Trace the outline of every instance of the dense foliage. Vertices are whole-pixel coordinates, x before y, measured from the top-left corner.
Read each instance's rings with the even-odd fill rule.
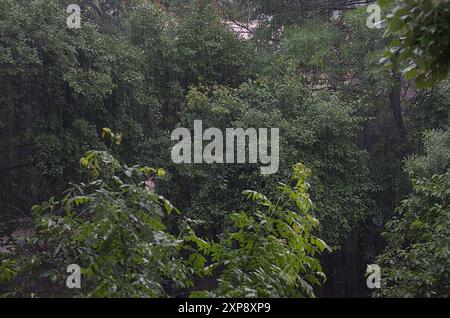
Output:
[[[246,197],[256,203],[258,207],[247,211],[234,212],[231,216],[235,230],[228,232],[220,242],[211,244],[200,243],[198,247],[212,257],[214,267],[223,266],[223,270],[218,279],[219,286],[215,292],[205,294],[210,296],[243,297],[314,297],[313,286],[322,284],[326,277],[316,256],[327,248],[326,243],[313,234],[318,225],[318,221],[308,212],[313,205],[307,193],[309,187],[307,182],[310,172],[300,163],[293,166],[293,175],[287,184],[279,184],[274,203],[261,193],[247,190],[243,192]],[[196,292],[196,296],[203,295]]]
[[[89,182],[72,185],[61,200],[53,198],[32,208],[34,234],[8,257],[1,261],[2,271],[1,282],[14,285],[16,290],[5,295],[42,297],[72,295],[65,286],[67,265],[76,264],[82,268],[83,286],[80,290],[75,289],[73,295],[89,297],[160,297],[188,295],[190,290],[192,296],[210,295],[225,297],[279,297],[283,296],[314,297],[312,286],[322,283],[325,277],[317,257],[328,245],[312,233],[319,223],[308,211],[312,205],[307,192],[309,171],[301,163],[293,166],[293,176],[289,183],[280,185],[276,203],[272,203],[265,195],[249,190],[242,193],[258,205],[247,212],[243,210],[230,214],[234,229],[217,242],[208,242],[196,236],[192,227],[197,222],[181,215],[179,210],[168,200],[155,192],[155,185],[165,174],[165,170],[146,167],[121,165],[108,151],[89,151],[79,161],[87,171]],[[212,275],[219,271],[219,287],[208,292],[196,291],[192,280]],[[169,231],[171,213],[178,214],[181,223],[177,232]],[[50,290],[44,287],[51,284]]]
[[[388,243],[386,250],[378,259],[384,271],[384,278],[382,287],[379,293],[384,296],[397,297],[448,297],[448,291],[450,287],[450,231],[450,218],[449,197],[450,174],[435,175],[428,179],[413,179],[413,193],[408,199],[404,200],[397,211],[395,219],[387,223],[385,237]]]
[[[450,145],[449,130],[446,131],[428,131],[425,135],[425,155],[411,157],[406,163],[406,168],[412,178],[413,193],[401,203],[393,219],[386,224],[386,231],[383,235],[388,243],[383,254],[378,257],[377,261],[383,265],[384,273],[383,287],[378,295],[396,297],[447,297],[450,286],[450,208],[449,204],[450,200]]]
[[[71,29],[66,26],[68,0],[0,0],[0,293],[8,296],[249,297],[376,296],[449,296],[448,204],[450,96],[448,76],[449,0],[381,1],[384,22],[381,29],[367,27],[367,6],[375,1],[325,1],[102,0],[81,2],[81,28]],[[194,120],[203,120],[203,128],[280,128],[280,164],[278,173],[268,176],[260,175],[260,164],[176,164],[171,160],[171,131],[182,126],[192,131]],[[364,273],[367,264],[380,264],[383,288],[373,293],[367,288]],[[82,290],[65,288],[66,267],[74,262],[82,267]],[[382,57],[392,68],[388,69],[379,64]]]
[[[425,1],[419,0],[409,1],[382,0],[379,2],[386,6],[393,6],[392,12],[387,17],[388,26],[386,33],[394,38],[390,44],[390,49],[386,51],[384,61],[391,63],[395,65],[405,62],[406,66],[403,70],[407,79],[415,78],[417,87],[429,87],[434,83],[446,78],[450,70],[449,64],[450,46],[450,27],[448,22],[450,18],[450,2],[447,0]]]

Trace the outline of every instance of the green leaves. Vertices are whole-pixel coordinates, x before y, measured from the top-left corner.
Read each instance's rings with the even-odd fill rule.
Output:
[[[108,138],[109,139],[111,144],[119,145],[122,143],[123,139],[122,135],[120,134],[116,134],[111,131],[111,129],[107,128],[103,128],[102,130],[101,137],[104,139]]]
[[[262,205],[267,206],[272,206],[272,204],[270,200],[264,195],[256,191],[250,190],[246,190],[242,192],[243,195],[247,197],[247,199],[254,201]]]
[[[187,247],[183,237],[176,237],[169,232],[165,223],[165,216],[178,211],[167,198],[154,192],[147,191],[145,184],[147,171],[163,177],[165,170],[139,166],[123,167],[109,152],[99,151],[88,151],[81,161],[82,165],[95,172],[91,177],[102,177],[87,183],[74,185],[66,191],[67,195],[60,201],[52,199],[33,208],[35,217],[34,235],[25,247],[26,251],[17,258],[18,270],[22,275],[32,270],[34,277],[39,273],[38,283],[51,278],[50,284],[59,296],[64,295],[68,291],[64,288],[66,264],[77,264],[82,268],[83,288],[69,295],[73,296],[102,297],[166,297],[171,288],[185,288],[192,285],[190,277],[193,273],[203,274],[203,269],[206,261],[202,255],[193,253],[185,260],[181,253]],[[42,267],[30,262],[30,253],[37,264],[44,262],[46,266]],[[5,279],[13,277],[5,270]],[[127,176],[126,181],[119,178],[123,175]]]
[[[181,219],[182,234],[176,237],[167,229],[161,209],[169,215],[174,211],[179,212],[166,197],[147,190],[144,180],[152,174],[163,176],[165,170],[148,167],[122,167],[109,152],[88,151],[81,164],[96,170],[103,179],[72,186],[61,201],[51,200],[35,207],[35,234],[28,247],[37,263],[46,262],[46,268],[37,268],[26,259],[20,259],[22,273],[32,270],[43,280],[50,278],[55,287],[62,285],[65,267],[60,264],[78,264],[83,270],[83,289],[76,292],[76,296],[101,297],[168,297],[170,289],[183,289],[193,286],[192,275],[203,276],[218,275],[219,288],[209,292],[194,291],[191,296],[256,297],[284,297],[299,296],[314,297],[313,285],[321,283],[325,277],[319,262],[316,258],[317,254],[328,248],[325,242],[312,234],[316,224],[310,220],[315,220],[308,212],[310,205],[306,181],[310,172],[303,164],[293,166],[292,188],[286,185],[279,187],[276,204],[260,193],[248,190],[242,193],[255,204],[251,209],[230,214],[235,229],[228,232],[217,242],[210,242],[197,236],[186,221]],[[13,277],[14,272],[5,270],[5,280]],[[127,181],[120,180],[120,175],[127,175]],[[46,247],[35,250],[37,243]]]
[[[105,151],[92,151],[94,150],[86,152],[85,156],[80,159],[80,164],[88,170],[89,174],[92,178],[96,178],[102,175],[109,177],[115,173],[120,167],[119,163],[109,152]]]
[[[4,259],[0,258],[0,284],[5,284],[15,278],[17,274],[17,263],[15,260],[6,258]]]
[[[273,203],[264,195],[255,191],[246,190],[243,194],[257,205],[245,211],[236,212],[231,214],[234,230],[225,234],[224,238],[217,243],[207,244],[200,241],[198,244],[213,261],[212,266],[223,269],[218,280],[220,285],[212,294],[217,297],[314,297],[313,286],[324,281],[325,277],[319,262],[316,258],[317,254],[329,248],[325,242],[312,234],[316,225],[311,220],[311,216],[308,211],[310,206],[306,182],[309,171],[302,164],[298,164],[293,167],[294,172],[289,184],[295,184],[294,189],[287,186],[280,187],[276,194],[278,204]]]
[[[390,14],[387,15],[388,26],[386,32],[386,36],[392,38],[389,49],[386,53],[386,58],[381,61],[388,64],[392,67],[403,67],[403,72],[407,79],[415,79],[417,88],[429,88],[434,84],[446,78],[450,70],[449,49],[450,29],[448,21],[450,20],[450,2],[446,0],[426,1],[428,0],[393,1],[386,0],[379,3],[387,8],[395,3],[395,6]]]
[[[450,181],[450,170],[445,173],[423,178],[413,179],[412,183],[414,192],[402,202],[393,218],[386,226],[386,231],[383,235],[387,242],[387,246],[382,254],[377,257],[377,263],[381,265],[382,275],[382,287],[376,294],[377,296],[390,297],[447,297],[450,286],[450,193],[449,189]]]

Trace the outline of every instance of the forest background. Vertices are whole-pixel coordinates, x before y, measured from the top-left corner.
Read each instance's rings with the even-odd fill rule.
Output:
[[[367,8],[374,1],[237,1],[180,0],[86,1],[79,3],[82,11],[81,28],[71,29],[66,26],[68,0],[0,0],[0,237],[0,291],[7,296],[185,297],[190,296],[263,297],[448,297],[450,288],[450,154],[448,61],[450,1],[380,1],[383,23],[370,29]],[[275,176],[261,176],[258,165],[174,164],[170,157],[172,130],[178,127],[192,127],[195,119],[202,119],[205,127],[280,128],[280,170]],[[66,267],[74,262],[82,267],[83,289],[71,291],[65,287]],[[382,287],[374,291],[367,289],[365,273],[368,264],[380,264]]]

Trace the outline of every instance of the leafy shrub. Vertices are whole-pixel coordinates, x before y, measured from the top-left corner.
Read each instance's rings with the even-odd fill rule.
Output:
[[[89,182],[71,186],[61,201],[54,198],[32,208],[35,234],[21,253],[19,275],[25,282],[18,293],[32,292],[37,295],[49,295],[47,291],[38,289],[49,282],[57,289],[50,291],[50,295],[65,295],[96,297],[158,297],[167,296],[170,289],[193,286],[189,278],[191,271],[179,254],[183,247],[183,239],[170,233],[165,223],[166,216],[177,210],[168,200],[154,192],[154,178],[163,177],[164,170],[135,166],[131,167],[123,166],[107,151],[90,151],[79,161],[89,172]],[[65,288],[64,283],[67,276],[66,269],[69,264],[78,264],[82,270],[82,288],[69,294]]]
[[[264,194],[253,191],[243,191],[246,197],[257,204],[252,210],[235,212],[231,216],[235,229],[227,233],[219,243],[210,243],[197,239],[199,249],[212,258],[213,263],[206,268],[206,273],[216,268],[220,270],[219,285],[217,289],[211,293],[193,293],[194,296],[207,295],[225,297],[314,297],[312,285],[319,284],[326,279],[316,255],[328,248],[325,242],[315,236],[312,231],[318,226],[318,221],[308,211],[313,206],[307,193],[309,186],[306,181],[311,172],[299,163],[293,167],[293,176],[288,184],[279,184],[275,202],[270,201]],[[197,256],[204,261],[203,255]]]
[[[146,167],[121,165],[109,151],[88,151],[79,163],[88,171],[88,183],[72,184],[60,201],[54,198],[32,208],[34,219],[34,233],[24,246],[16,246],[16,253],[0,261],[1,282],[15,285],[14,292],[6,294],[12,296],[70,296],[93,297],[162,297],[185,295],[191,289],[191,296],[250,297],[261,297],[314,296],[312,286],[326,277],[316,256],[328,246],[312,234],[319,222],[307,211],[313,206],[307,193],[309,171],[301,164],[294,165],[294,175],[288,184],[279,184],[277,202],[273,203],[265,196],[254,191],[244,191],[245,196],[256,203],[256,207],[248,211],[241,211],[230,214],[235,228],[217,242],[208,242],[196,236],[191,225],[196,223],[181,216],[178,231],[169,231],[168,217],[173,212],[180,213],[167,199],[155,192],[155,180],[165,175],[165,170]],[[218,277],[219,287],[209,293],[195,291],[194,279],[213,274]],[[81,267],[82,288],[70,290],[64,284],[68,276],[66,269],[71,263]],[[109,129],[104,129],[102,134],[110,139],[110,144],[120,144],[122,136],[113,134]]]
[[[382,267],[382,286],[377,295],[388,297],[447,297],[450,286],[450,171],[445,174],[437,175],[427,178],[413,179],[413,186],[414,192],[408,199],[404,200],[398,210],[395,218],[386,225],[386,232],[384,236],[388,244],[383,254],[378,257],[377,261]]]

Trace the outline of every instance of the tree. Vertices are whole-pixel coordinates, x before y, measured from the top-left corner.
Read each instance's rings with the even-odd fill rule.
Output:
[[[386,224],[386,231],[384,236],[388,244],[384,252],[377,259],[377,263],[382,267],[382,286],[377,295],[391,297],[448,297],[448,291],[450,287],[450,240],[449,221],[450,217],[449,194],[450,172],[424,179],[413,179],[413,193],[404,201],[398,209],[395,218]]]
[[[414,156],[407,160],[406,167],[412,178],[413,193],[404,200],[396,211],[393,219],[386,224],[386,232],[382,234],[388,243],[382,254],[377,257],[376,261],[382,268],[382,288],[375,294],[379,296],[396,297],[447,297],[450,286],[450,190],[449,152],[450,154],[449,131],[431,131],[425,134],[425,156]]]
[[[64,1],[55,0],[49,1],[36,0],[29,2],[1,1],[1,17],[0,28],[2,53],[0,59],[1,65],[1,91],[2,97],[1,118],[7,119],[7,124],[0,128],[5,137],[0,142],[2,168],[7,168],[6,177],[2,179],[2,201],[26,211],[31,204],[65,188],[68,181],[80,176],[76,161],[87,149],[102,147],[97,133],[106,125],[121,131],[128,140],[125,153],[129,156],[138,148],[136,141],[142,142],[143,124],[159,113],[157,101],[153,97],[140,71],[143,65],[139,52],[120,37],[99,33],[97,25],[85,20],[81,29],[67,29]]]
[[[254,203],[252,208],[232,213],[233,229],[225,234],[223,239],[218,243],[209,244],[203,241],[197,241],[199,248],[211,257],[213,263],[208,266],[208,270],[219,269],[218,288],[211,292],[194,292],[194,296],[238,297],[314,297],[313,286],[321,284],[326,278],[319,260],[315,258],[328,247],[324,241],[314,235],[319,223],[309,211],[312,204],[307,192],[309,187],[307,182],[310,172],[303,164],[299,163],[293,166],[293,175],[287,184],[281,183],[277,188],[274,202],[262,194],[255,191],[244,191],[243,194]]]
[[[446,78],[450,70],[450,27],[448,22],[450,19],[450,1],[446,0],[427,1],[423,0],[404,1],[390,0],[380,0],[379,2],[387,8],[393,7],[392,12],[387,15],[387,27],[386,34],[393,39],[389,46],[389,50],[385,52],[385,56],[382,61],[394,67],[400,66],[407,79],[415,79],[416,85],[419,88],[429,87],[438,82]]]
[[[34,219],[34,235],[22,246],[18,246],[14,256],[10,256],[1,264],[15,264],[8,268],[12,274],[4,279],[11,281],[17,286],[11,295],[26,297],[31,295],[40,296],[129,297],[165,297],[175,289],[182,289],[192,286],[191,276],[193,272],[181,255],[181,251],[186,248],[184,244],[184,232],[171,234],[167,227],[166,216],[178,211],[169,201],[154,191],[154,183],[165,174],[164,170],[147,167],[121,165],[108,151],[90,151],[79,161],[89,174],[88,182],[74,185],[66,191],[66,195],[60,200],[53,198],[32,208]],[[67,277],[66,268],[71,264],[77,264],[82,270],[82,288],[70,290],[64,285]],[[42,288],[48,284],[53,288]]]
[[[6,296],[27,296],[138,297],[170,297],[191,294],[191,296],[251,297],[314,296],[313,285],[319,284],[325,277],[317,255],[328,247],[325,242],[313,234],[319,223],[308,211],[312,205],[307,193],[309,172],[301,163],[293,166],[293,175],[289,183],[280,185],[276,203],[272,203],[267,197],[254,191],[245,191],[244,195],[254,202],[251,210],[231,213],[234,229],[216,242],[204,240],[196,235],[194,229],[196,221],[179,215],[180,211],[167,199],[155,191],[155,185],[165,174],[164,170],[147,167],[123,165],[107,151],[90,150],[79,161],[86,170],[89,182],[72,185],[61,199],[52,198],[32,208],[34,231],[30,239],[21,245],[17,245],[10,255],[0,255],[0,283],[4,286],[16,286]],[[66,268],[74,263],[82,269],[82,288],[70,290],[64,286],[67,277]],[[209,292],[197,291],[193,281],[211,273],[219,277],[219,287]],[[121,137],[104,128],[104,133],[112,145],[120,143]],[[181,221],[175,229],[171,226],[169,217],[174,212]]]
[[[186,183],[186,191],[193,198],[182,208],[191,216],[205,221],[204,228],[214,237],[228,228],[222,211],[246,206],[239,195],[242,190],[250,189],[269,194],[276,185],[276,178],[286,178],[289,174],[290,166],[300,161],[311,167],[313,172],[311,181],[314,186],[311,191],[311,195],[316,204],[315,212],[321,223],[321,235],[334,247],[339,246],[347,235],[364,216],[370,201],[367,196],[372,186],[368,174],[366,153],[358,148],[353,141],[358,129],[359,118],[354,115],[350,106],[342,102],[339,96],[328,94],[315,94],[305,86],[301,78],[296,77],[289,63],[275,63],[271,76],[248,82],[237,88],[218,86],[209,87],[203,86],[193,87],[188,94],[187,106],[182,115],[182,127],[192,127],[195,119],[202,118],[204,127],[216,127],[223,129],[228,127],[257,128],[276,127],[280,129],[280,168],[278,174],[273,179],[259,175],[257,165],[182,165],[174,166],[177,180],[194,180]],[[179,192],[173,194],[174,198],[178,198]]]

